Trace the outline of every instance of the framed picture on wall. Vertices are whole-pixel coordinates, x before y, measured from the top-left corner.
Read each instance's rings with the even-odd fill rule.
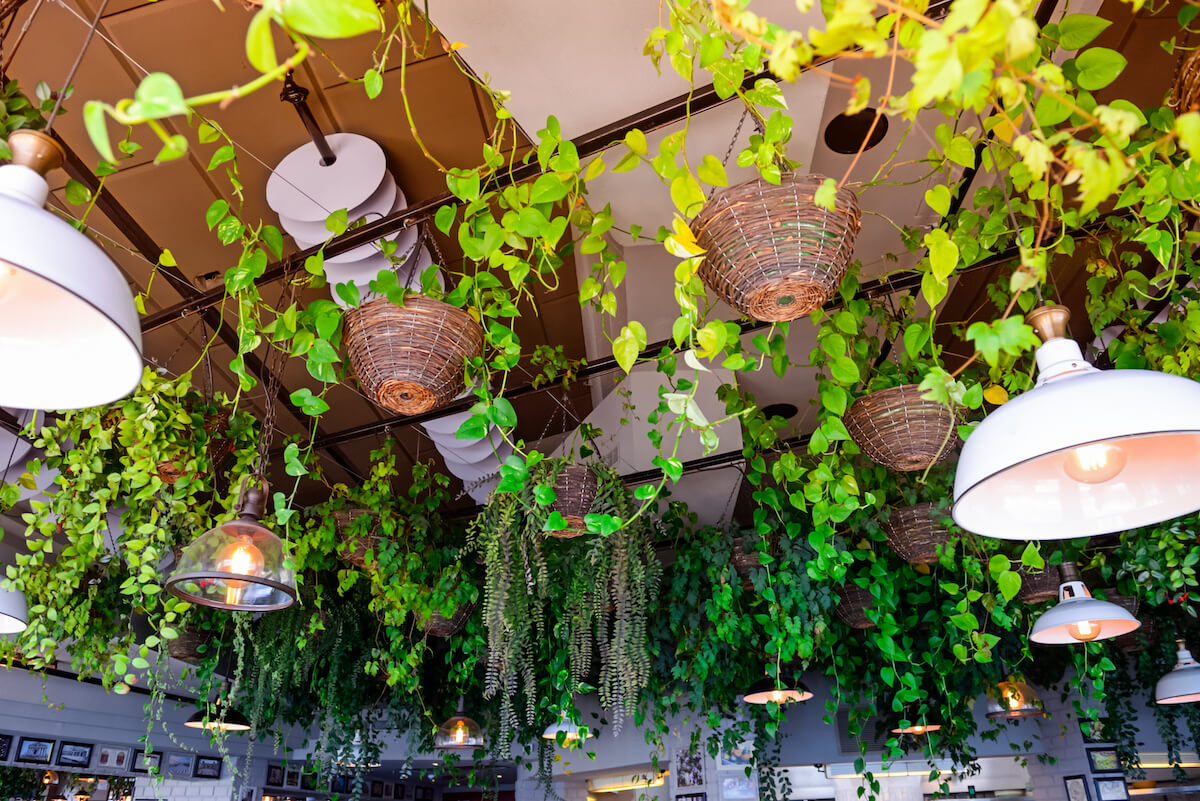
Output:
[[[380,798],[384,797],[383,793],[384,787],[384,783],[379,780],[375,780],[370,783],[370,796],[373,798]]]
[[[196,759],[193,776],[197,778],[220,779],[223,765],[223,760],[218,757],[212,757],[198,756]]]
[[[90,764],[94,745],[74,742],[62,741],[59,745],[57,759],[57,765],[61,766],[87,768]]]
[[[192,776],[194,762],[194,756],[190,754],[186,754],[172,753],[167,756],[167,767],[166,771],[167,775],[176,778],[183,778]]]
[[[743,775],[741,776],[727,776],[722,779],[721,790],[721,796],[722,800],[733,799],[758,799],[757,783],[755,779]]]
[[[400,782],[394,783],[393,792],[393,798],[397,801],[404,801],[407,797],[407,786]]]
[[[143,750],[135,753],[131,769],[133,772],[142,773],[152,773],[157,774],[161,772],[162,752],[155,752],[148,754]]]
[[[1109,747],[1095,747],[1086,749],[1091,773],[1120,773],[1122,769],[1115,748]]]
[[[413,797],[414,801],[433,801],[433,788],[425,786],[414,787]]]
[[[20,737],[15,761],[37,764],[50,765],[55,741],[45,739],[29,737]]]
[[[316,790],[319,782],[319,774],[315,771],[302,773],[301,778],[301,789],[307,790],[309,791]]]
[[[282,787],[284,783],[284,773],[282,765],[273,764],[268,766],[266,778],[266,785],[272,787]]]
[[[675,801],[707,801],[707,794],[703,792],[698,793],[678,794],[675,797]]]
[[[1092,801],[1088,785],[1087,778],[1081,775],[1076,775],[1072,776],[1068,776],[1063,779],[1068,801]]]
[[[129,769],[129,749],[121,746],[115,746],[99,745],[97,767],[103,769],[123,771]]]
[[[1128,801],[1129,797],[1128,790],[1123,776],[1108,778],[1095,778],[1096,801]]]
[[[705,785],[704,756],[701,751],[684,751],[680,750],[675,753],[675,766],[676,786],[681,788],[688,787],[697,787]]]
[[[13,738],[11,735],[0,735],[0,761],[7,761],[10,757]]]
[[[285,777],[285,782],[284,786],[290,788],[299,788],[300,778],[300,771],[291,769],[290,768],[286,770]]]

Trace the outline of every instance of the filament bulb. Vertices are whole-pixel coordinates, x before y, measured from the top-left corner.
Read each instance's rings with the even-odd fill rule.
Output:
[[[1101,628],[1100,624],[1096,622],[1087,620],[1067,625],[1068,634],[1076,640],[1083,642],[1089,642],[1094,640],[1099,636]]]
[[[1074,448],[1068,452],[1064,461],[1064,470],[1070,478],[1080,483],[1097,484],[1111,480],[1121,473],[1127,462],[1127,456],[1123,449],[1116,445],[1107,443],[1095,443]]]
[[[219,572],[228,574],[254,576],[260,575],[264,566],[264,560],[261,551],[244,536],[225,546],[219,554],[217,568]],[[225,603],[229,605],[240,605],[247,582],[228,578],[224,583],[226,590]]]

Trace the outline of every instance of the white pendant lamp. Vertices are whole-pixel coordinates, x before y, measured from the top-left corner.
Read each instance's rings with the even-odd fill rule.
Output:
[[[544,739],[557,741],[561,732],[563,736],[563,744],[569,744],[585,740],[593,736],[589,727],[576,724],[568,718],[567,710],[561,710],[559,719],[545,729],[542,735]]]
[[[1184,640],[1180,639],[1177,643],[1177,665],[1157,682],[1155,695],[1157,704],[1180,704],[1200,701],[1200,667],[1187,648]]]
[[[6,377],[0,384],[0,406],[34,409],[68,410],[97,406],[125,397],[136,387],[142,376],[140,325],[129,287],[119,269],[92,240],[44,208],[49,189],[43,175],[62,164],[64,154],[55,140],[41,131],[21,130],[8,136],[14,163],[0,167],[0,365]]]
[[[1095,599],[1080,578],[1076,564],[1064,563],[1060,568],[1062,583],[1059,590],[1059,602],[1036,620],[1030,635],[1031,641],[1042,644],[1072,644],[1116,637],[1136,630],[1141,624],[1125,607],[1112,603]]]
[[[1200,383],[1178,376],[1147,370],[1098,370],[1086,362],[1077,343],[1066,336],[1069,311],[1063,305],[1037,308],[1025,318],[1043,341],[1036,354],[1040,376],[1034,389],[1009,401],[984,419],[966,441],[956,469],[953,520],[968,531],[995,538],[1029,540],[1074,538],[1123,531],[1177,517],[1200,509]]]
[[[6,589],[0,588],[0,635],[18,634],[24,631],[28,625],[27,601],[23,591],[15,589]]]
[[[770,703],[780,704],[799,703],[809,700],[815,696],[809,689],[802,684],[777,680],[765,675],[757,681],[743,697],[743,701],[750,704],[763,705]]]

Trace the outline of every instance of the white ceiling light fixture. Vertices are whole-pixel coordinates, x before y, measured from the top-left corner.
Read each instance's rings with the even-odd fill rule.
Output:
[[[971,532],[994,538],[1032,540],[1075,538],[1128,530],[1181,516],[1200,509],[1200,383],[1178,376],[1147,370],[1099,370],[1086,362],[1077,343],[1066,336],[1069,311],[1064,306],[1046,306],[1030,312],[1026,319],[1043,341],[1036,355],[1040,375],[1034,389],[1004,404],[982,421],[963,446],[955,479],[953,516],[956,523]]]
[[[139,320],[127,282],[118,268],[92,240],[44,208],[49,189],[44,175],[63,164],[64,152],[54,139],[42,131],[19,130],[8,136],[14,163],[0,167],[0,362],[9,378],[0,383],[0,406],[34,409],[66,410],[93,407],[117,400],[131,393],[141,379],[143,366]]]
[[[1071,644],[1111,638],[1132,632],[1142,625],[1124,606],[1095,599],[1081,579],[1075,563],[1063,563],[1060,568],[1061,583],[1059,591],[1059,603],[1036,619],[1030,635],[1031,641],[1041,644]]]
[[[1200,666],[1187,648],[1184,640],[1180,639],[1177,643],[1177,665],[1170,671],[1162,676],[1156,685],[1156,703],[1167,705],[1189,703],[1200,701]]]
[[[28,626],[28,613],[26,597],[22,590],[0,588],[0,635],[18,634],[26,630]]]
[[[563,736],[562,743],[569,744],[585,740],[593,736],[591,729],[584,725],[577,724],[569,719],[567,710],[563,709],[560,713],[559,719],[544,730],[542,737],[548,740],[558,741],[560,732]]]

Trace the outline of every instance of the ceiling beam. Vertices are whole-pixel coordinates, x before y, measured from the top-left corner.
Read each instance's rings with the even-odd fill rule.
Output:
[[[110,191],[106,191],[90,168],[57,133],[52,133],[64,152],[64,169],[70,177],[87,187],[95,198],[95,206],[133,246],[140,254],[171,282],[183,298],[195,297],[201,293],[177,266],[159,264],[163,250]],[[235,354],[238,349],[237,334],[226,324],[219,309],[206,307],[198,311],[204,321]],[[302,429],[307,429],[310,420],[290,401],[290,394],[281,382],[276,381],[276,402],[280,403],[300,425]],[[243,355],[245,365],[265,387],[270,385],[273,374],[262,359],[252,352]],[[361,472],[353,466],[343,452],[335,447],[327,451],[329,457],[351,476],[359,479],[363,478]]]

